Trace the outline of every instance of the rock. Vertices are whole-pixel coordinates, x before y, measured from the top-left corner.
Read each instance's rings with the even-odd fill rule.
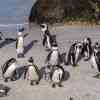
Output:
[[[63,17],[64,18],[65,15],[63,3],[62,1],[64,0],[38,0],[33,6],[31,10],[31,12],[29,18],[29,22],[33,22],[36,21],[40,23],[45,22],[50,22],[50,23],[54,22],[58,22],[62,21]]]
[[[90,19],[94,17],[95,15],[95,7],[92,6],[96,4],[94,3],[97,1],[89,0],[37,0],[35,4],[33,6],[30,12],[29,19],[30,24],[31,22],[35,22],[36,21],[38,23],[48,22],[51,23],[61,22],[66,18],[79,18],[83,17],[84,19],[88,18],[86,19]]]

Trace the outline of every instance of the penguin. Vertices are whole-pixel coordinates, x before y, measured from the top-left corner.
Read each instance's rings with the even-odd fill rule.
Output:
[[[48,81],[50,80],[50,77],[51,69],[50,65],[46,65],[44,69],[43,76],[44,79]]]
[[[74,42],[71,46],[68,53],[68,52],[67,61],[65,60],[64,64],[65,63],[65,65],[70,65],[71,64],[72,66],[76,66],[79,60],[81,59],[82,56],[82,51],[83,51],[83,44],[81,42]],[[65,59],[66,59],[66,58]]]
[[[34,64],[34,60],[33,57],[30,57],[28,61],[28,65],[26,66],[24,75],[24,79],[27,77],[28,80],[30,80],[30,85],[36,85],[34,84],[38,85],[40,81],[41,78],[40,71],[37,66],[38,65]]]
[[[62,58],[60,53],[58,49],[58,45],[55,43],[53,43],[52,47],[46,58],[46,63],[51,66],[58,65],[62,63]]]
[[[52,48],[52,44],[53,42],[57,42],[56,39],[56,35],[51,35],[50,31],[48,29],[48,25],[46,24],[41,24],[40,27],[43,34],[43,42],[42,43],[44,48],[45,46],[47,50],[50,50]]]
[[[10,91],[11,88],[3,84],[0,84],[0,97],[2,97],[7,96],[9,91]]]
[[[16,45],[17,57],[20,58],[24,57],[24,38],[22,34],[23,30],[24,31],[23,27],[22,29],[19,29],[18,33],[18,37],[16,41]]]
[[[4,79],[5,82],[8,82],[8,78],[9,79],[12,81],[16,80],[17,73],[16,68],[17,70],[18,66],[17,62],[15,58],[11,58],[5,62],[3,66],[1,66],[2,70],[2,75]]]
[[[83,39],[83,53],[84,61],[88,61],[91,57],[92,51],[92,42],[90,37],[87,37]]]
[[[97,75],[93,76],[97,78],[100,76],[100,45],[97,41],[93,47],[93,50],[90,61],[91,63],[92,68],[95,68],[97,72]]]
[[[59,87],[62,87],[62,82],[64,78],[65,72],[63,67],[59,65],[57,65],[53,67],[50,74],[50,78],[52,83],[52,88],[55,88],[57,84]]]

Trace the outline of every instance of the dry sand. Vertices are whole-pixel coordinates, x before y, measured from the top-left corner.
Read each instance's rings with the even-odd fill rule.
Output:
[[[35,86],[31,86],[29,85],[29,81],[21,79],[14,82],[12,82],[4,83],[2,77],[0,77],[0,83],[3,83],[11,87],[11,89],[7,97],[0,98],[0,100],[70,100],[67,98],[72,97],[75,99],[73,100],[100,100],[100,89],[99,84],[100,86],[100,80],[98,79],[93,78],[93,75],[94,77],[96,71],[93,69],[91,67],[89,62],[80,61],[78,66],[75,68],[74,68],[71,66],[64,66],[64,68],[69,74],[68,80],[64,81],[63,83],[64,87],[60,88],[58,87],[54,89],[52,88],[50,83],[43,80],[41,80],[39,85]],[[91,37],[94,44],[95,41],[100,39],[100,26],[65,26],[61,25],[63,26],[58,26],[50,27],[50,30],[52,34],[56,34],[57,35],[57,39],[61,53],[64,52],[68,52],[68,48],[70,47],[71,43],[71,41],[78,40],[80,40],[87,36]],[[25,38],[25,45],[28,45],[31,41],[38,40],[38,42],[36,43],[34,43],[33,47],[25,54],[25,58],[23,59],[18,59],[18,62],[23,65],[24,64],[26,63],[28,58],[31,56],[33,56],[35,60],[35,62],[39,67],[40,69],[44,64],[44,63],[47,53],[42,46],[41,39],[41,35],[40,37],[41,32],[39,27],[34,25],[32,29],[28,31],[29,35]],[[8,58],[12,57],[16,57],[16,55],[15,42],[0,48],[0,67]],[[8,37],[16,37],[16,33],[5,33],[5,36]]]

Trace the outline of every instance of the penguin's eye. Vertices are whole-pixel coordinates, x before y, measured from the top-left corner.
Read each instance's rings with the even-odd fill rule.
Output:
[[[80,50],[82,47],[83,46],[79,46]]]
[[[43,25],[40,26],[43,28],[45,28],[45,26]]]

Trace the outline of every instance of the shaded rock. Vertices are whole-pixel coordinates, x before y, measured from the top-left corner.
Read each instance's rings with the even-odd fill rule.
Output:
[[[36,21],[40,23],[45,22],[50,22],[50,23],[54,22],[58,22],[62,21],[63,17],[64,18],[65,15],[63,3],[62,1],[64,0],[38,0],[33,6],[31,10],[29,18],[29,22],[33,22]]]
[[[98,1],[94,0],[37,0],[35,4],[33,6],[30,12],[29,19],[30,24],[31,22],[35,22],[35,21],[39,23],[48,22],[50,23],[61,22],[65,19],[63,18],[81,18],[81,17],[85,19],[86,19],[86,18],[90,20],[91,19],[95,17],[95,3]]]

